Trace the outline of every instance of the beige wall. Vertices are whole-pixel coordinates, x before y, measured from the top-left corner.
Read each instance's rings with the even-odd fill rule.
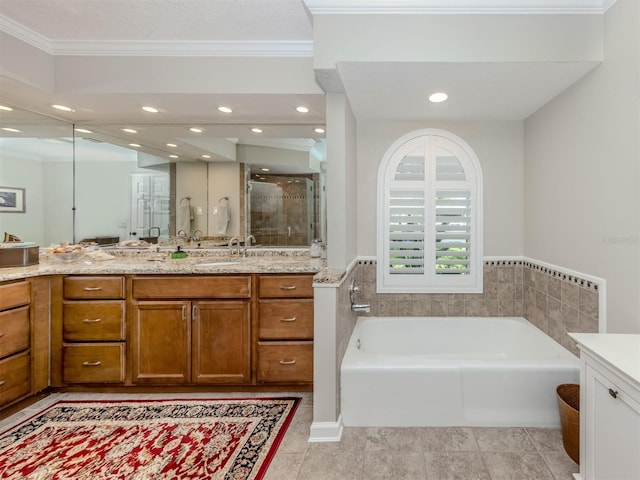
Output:
[[[484,256],[523,256],[523,123],[519,121],[454,123],[438,122],[369,122],[359,121],[358,128],[357,187],[358,195],[358,254],[364,256],[376,255],[376,194],[378,166],[388,147],[396,140],[410,131],[426,128],[438,128],[452,132],[467,142],[478,156],[482,168],[484,181]]]
[[[327,94],[327,189],[326,193],[327,201],[327,242],[330,247],[327,253],[327,263],[329,267],[344,268],[352,262],[357,254],[357,239],[360,233],[357,229],[358,215],[357,206],[359,201],[357,189],[353,187],[361,182],[357,176],[356,161],[356,123],[348,101],[344,94]]]
[[[640,332],[640,312],[638,300],[640,288],[640,218],[638,212],[640,204],[640,19],[640,3],[635,0],[619,0],[605,15],[605,60],[603,64],[549,103],[525,121],[525,196],[524,253],[528,257],[604,278],[607,282],[608,332]]]

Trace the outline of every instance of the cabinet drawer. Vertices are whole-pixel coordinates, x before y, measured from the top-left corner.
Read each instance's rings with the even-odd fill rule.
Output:
[[[272,275],[268,276],[259,276],[259,296],[265,298],[313,298],[313,289],[312,285],[313,279],[313,275]]]
[[[251,294],[251,278],[247,276],[188,276],[159,277],[134,277],[133,282],[133,297],[139,299],[188,299],[211,298],[249,298]]]
[[[313,382],[313,342],[258,342],[258,371],[257,375],[259,383],[279,383],[302,382]]]
[[[63,381],[67,383],[122,383],[124,379],[125,353],[124,344],[120,343],[114,344],[66,344],[63,348]]]
[[[23,307],[6,311],[0,313],[0,358],[5,357],[14,353],[27,349],[29,346],[29,305]]]
[[[296,300],[261,300],[259,303],[259,338],[277,340],[292,339],[309,340],[313,339],[313,331],[314,299],[298,299]]]
[[[79,276],[75,277],[71,276],[63,278],[63,287],[64,297],[70,299],[124,299],[124,277]]]
[[[28,352],[16,355],[0,361],[0,404],[4,404],[12,401],[30,393],[30,357]]]
[[[116,300],[114,301],[94,301],[64,302],[63,309],[63,333],[65,341],[116,341],[125,339],[124,301]]]
[[[2,285],[0,287],[0,310],[3,310],[20,306],[26,305],[30,303],[30,283],[26,281],[22,282]]]

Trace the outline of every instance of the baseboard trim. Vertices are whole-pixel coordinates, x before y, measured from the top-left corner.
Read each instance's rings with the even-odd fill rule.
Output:
[[[310,436],[308,440],[310,443],[323,442],[336,442],[340,441],[344,426],[341,414],[336,422],[312,422],[310,429]]]

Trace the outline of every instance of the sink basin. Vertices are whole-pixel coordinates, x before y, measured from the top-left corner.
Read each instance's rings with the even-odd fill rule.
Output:
[[[223,260],[219,261],[205,261],[197,263],[193,266],[200,267],[220,266],[229,265],[234,265],[239,263],[239,261],[227,260],[221,261]]]

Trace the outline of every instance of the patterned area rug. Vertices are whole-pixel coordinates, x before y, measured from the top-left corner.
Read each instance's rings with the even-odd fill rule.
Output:
[[[114,479],[257,480],[263,477],[298,406],[299,398],[260,399],[83,401],[60,401],[14,427],[0,434],[0,479],[110,480]]]

